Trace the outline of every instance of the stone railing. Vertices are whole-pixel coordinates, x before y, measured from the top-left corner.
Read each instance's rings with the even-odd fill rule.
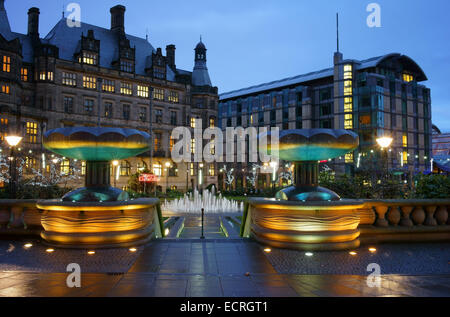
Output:
[[[41,219],[41,213],[36,206],[36,200],[0,200],[0,234],[34,234],[39,235],[42,230]]]
[[[430,241],[450,241],[450,200],[366,200],[363,208],[359,209],[360,217],[361,243],[381,242]]]

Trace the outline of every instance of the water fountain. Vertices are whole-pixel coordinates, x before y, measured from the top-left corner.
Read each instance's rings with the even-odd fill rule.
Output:
[[[86,161],[86,168],[85,187],[68,193],[62,199],[39,201],[37,206],[42,212],[41,222],[44,230],[41,234],[42,238],[51,244],[69,247],[98,247],[135,245],[147,241],[153,236],[161,237],[161,217],[158,211],[159,199],[146,199],[130,200],[127,193],[123,191],[110,186],[110,162],[114,160],[121,160],[138,155],[149,150],[149,137],[147,133],[131,129],[91,127],[75,127],[73,128],[62,128],[49,131],[44,135],[43,142],[44,146],[51,151],[64,157]]]
[[[264,244],[277,247],[307,250],[334,250],[354,248],[359,246],[359,229],[360,217],[357,209],[364,205],[362,201],[341,199],[338,195],[330,190],[320,187],[318,183],[319,161],[326,160],[345,155],[358,147],[359,143],[358,135],[347,130],[312,129],[310,130],[285,130],[280,133],[279,150],[279,158],[285,161],[289,161],[295,164],[295,176],[294,185],[282,190],[276,194],[276,199],[249,199],[244,214],[242,233],[243,237],[251,237]]]
[[[243,204],[239,202],[226,199],[220,194],[216,195],[214,186],[212,191],[204,191],[202,195],[196,190],[190,194],[186,194],[184,197],[170,201],[166,200],[162,206],[162,212],[172,214],[200,214],[202,207],[206,214],[243,213]]]

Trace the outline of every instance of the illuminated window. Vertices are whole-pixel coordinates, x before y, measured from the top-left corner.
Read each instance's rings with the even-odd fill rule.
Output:
[[[353,79],[353,66],[351,65],[345,65],[344,68],[344,79]]]
[[[114,80],[110,80],[104,79],[102,85],[102,89],[104,92],[108,92],[113,93],[115,92],[115,82]]]
[[[210,143],[210,153],[211,155],[215,155],[215,141],[213,138]]]
[[[344,123],[344,128],[347,129],[353,129],[353,115],[348,113],[353,113],[353,98],[351,97],[353,94],[353,72],[352,74],[353,69],[352,65],[345,65],[344,68],[344,109],[345,114]]]
[[[191,141],[191,153],[194,154],[195,154],[195,138],[192,138]]]
[[[25,82],[28,81],[28,69],[26,68],[21,68],[21,80]]]
[[[210,164],[208,170],[208,175],[211,176],[215,176],[215,166],[214,164]]]
[[[196,128],[196,118],[194,117],[193,116],[190,120],[190,124],[191,128]]]
[[[160,177],[162,174],[162,167],[161,163],[157,162],[158,163],[153,164],[153,174]]]
[[[132,90],[132,84],[130,83],[126,83],[122,82],[121,85],[120,93],[124,95],[132,95],[133,91]]]
[[[345,163],[352,163],[354,162],[354,158],[353,153],[349,153],[345,155]]]
[[[414,78],[412,75],[408,74],[404,73],[406,74],[403,74],[403,81],[407,82],[411,82],[415,79]]]
[[[175,144],[175,140],[171,135],[170,139],[169,146],[170,151],[172,151]]]
[[[153,98],[157,100],[164,100],[164,89],[156,88],[155,88],[153,92]]]
[[[120,176],[130,176],[131,174],[131,166],[129,162],[127,161],[122,161],[120,165]]]
[[[39,73],[39,79],[42,81],[53,81],[53,72],[40,71],[42,72]]]
[[[168,100],[169,102],[178,103],[179,101],[179,93],[175,91],[169,91]]]
[[[194,163],[191,163],[190,166],[190,174],[191,176],[195,176],[195,168]]]
[[[405,150],[402,154],[402,156],[403,164],[407,164],[408,162],[408,152],[406,151]]]
[[[360,115],[360,117],[359,121],[361,126],[366,126],[371,125],[371,116],[369,115]]]
[[[82,56],[79,57],[79,63],[81,63],[91,65],[97,65],[97,54],[88,52],[83,52]]]
[[[33,122],[26,122],[26,129],[27,139],[28,143],[33,143],[33,144],[37,143],[38,127],[37,123]]]
[[[86,162],[84,161],[82,161],[81,166],[81,175],[84,175],[82,176],[86,175]]]
[[[8,126],[8,118],[0,118],[0,141],[3,141],[6,136],[7,136]]]
[[[74,73],[62,72],[62,83],[63,85],[75,87],[77,83],[76,78],[76,74]]]
[[[408,147],[408,138],[406,134],[404,134],[402,138],[402,143],[403,147],[406,147],[404,148]]]
[[[3,65],[2,70],[4,71],[2,72],[7,72],[7,73],[11,72],[11,57],[7,56],[3,56],[3,61],[2,59]]]
[[[97,85],[96,82],[96,78],[91,76],[83,76],[83,87],[89,89],[96,89]]]
[[[25,165],[27,172],[32,173],[34,168],[35,171],[37,168],[37,160],[33,157],[26,157],[25,160]]]
[[[351,114],[345,114],[344,121],[344,129],[353,129],[353,115]]]
[[[2,93],[6,94],[10,94],[11,92],[10,85],[6,84],[2,84],[1,89]]]
[[[68,175],[74,174],[70,164],[70,160],[69,159],[65,159],[63,160],[62,161],[60,167],[61,174]]]
[[[138,85],[137,88],[137,94],[139,97],[148,98],[149,96],[149,88],[148,86],[144,86]]]
[[[209,126],[210,128],[214,128],[215,126],[215,118],[213,117],[211,117],[209,121]]]
[[[85,99],[84,102],[84,111],[87,113],[91,114],[93,111],[94,104],[94,100],[89,99]]]

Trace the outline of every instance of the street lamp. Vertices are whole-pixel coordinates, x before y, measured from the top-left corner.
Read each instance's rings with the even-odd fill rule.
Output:
[[[200,193],[203,193],[203,170],[204,164],[202,163],[200,163],[199,166],[198,176],[199,180],[198,178],[199,189]]]
[[[272,161],[271,163],[270,161],[270,166],[271,166],[273,170],[272,177],[272,188],[274,192],[275,190],[276,173],[277,166],[278,168],[278,163],[274,161]]]
[[[119,161],[115,160],[112,162],[113,168],[113,173],[114,183],[114,187],[116,187],[116,182],[119,176],[117,172],[117,168],[119,165]]]
[[[5,138],[8,144],[11,148],[10,173],[10,178],[9,182],[10,188],[10,198],[15,200],[16,196],[16,185],[17,181],[16,168],[16,160],[14,150],[17,145],[21,142],[23,138],[18,136],[8,136]]]
[[[170,162],[166,162],[165,164],[167,176],[166,174],[166,193],[168,193],[169,181],[169,169],[171,168],[171,164]]]
[[[385,164],[383,164],[385,168],[386,176],[387,178],[388,168],[388,152],[385,150],[390,147],[393,141],[393,138],[384,136],[386,137],[381,137],[376,139],[376,141],[381,148],[383,157],[383,159],[385,162]]]

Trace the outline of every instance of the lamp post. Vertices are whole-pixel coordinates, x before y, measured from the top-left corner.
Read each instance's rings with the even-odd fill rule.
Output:
[[[165,164],[166,170],[166,193],[168,193],[169,183],[169,169],[172,167],[170,162],[166,162]]]
[[[203,170],[204,164],[202,163],[199,164],[198,176],[198,180],[199,190],[202,195],[203,192]]]
[[[385,161],[385,164],[382,165],[385,167],[386,178],[387,177],[388,167],[388,154],[387,150],[391,145],[393,141],[393,138],[389,137],[381,137],[377,139],[376,140],[382,151],[383,157],[383,161]]]
[[[22,141],[22,137],[16,136],[8,136],[5,138],[8,144],[11,148],[10,163],[10,178],[9,182],[10,188],[10,198],[12,199],[16,199],[16,191],[17,179],[16,168],[15,147]]]
[[[272,172],[272,188],[273,192],[275,192],[275,188],[276,174],[276,170],[278,166],[278,163],[273,161],[270,164],[271,167],[273,171]]]

